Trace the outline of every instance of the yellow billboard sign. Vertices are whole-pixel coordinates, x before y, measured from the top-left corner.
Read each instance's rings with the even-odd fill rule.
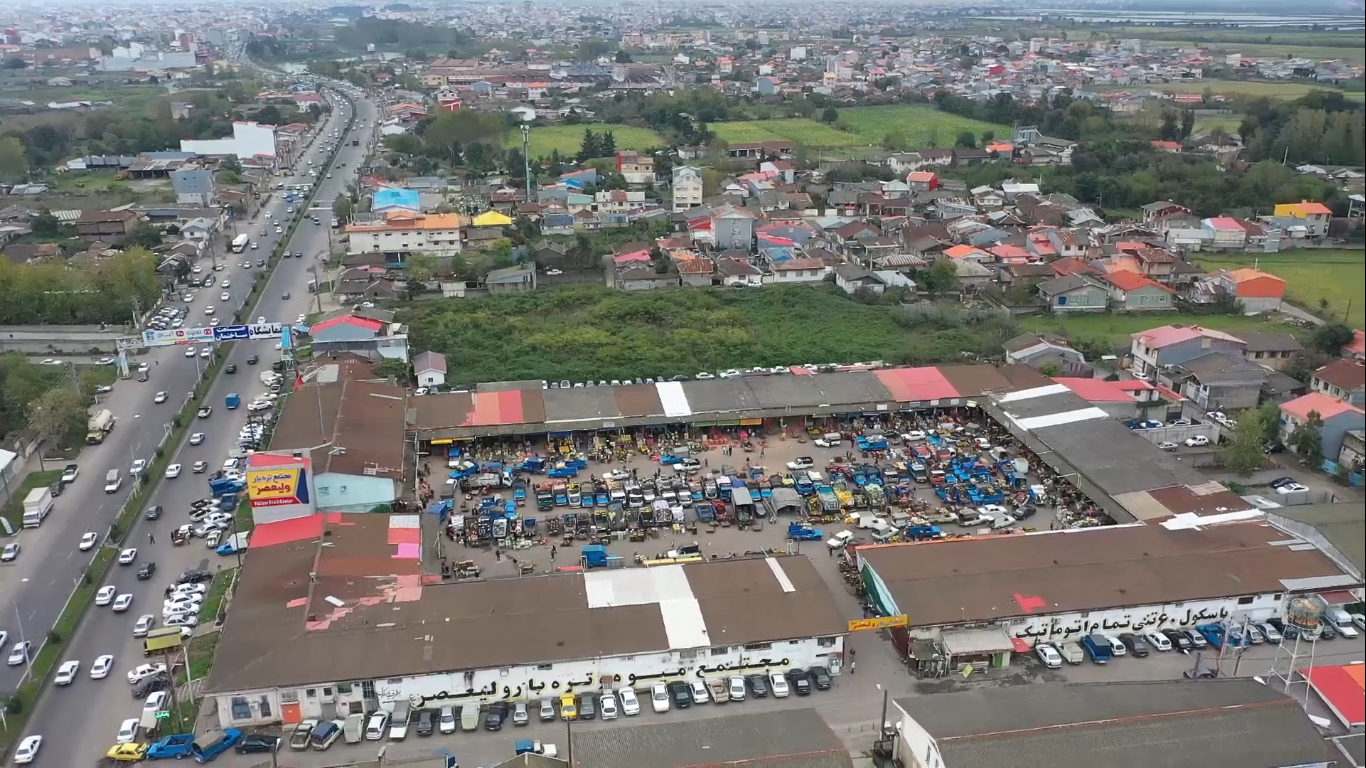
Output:
[[[246,473],[246,483],[249,498],[253,507],[277,506],[304,503],[308,503],[309,499],[306,471],[303,467],[274,467],[251,469]]]
[[[903,615],[859,619],[849,621],[847,629],[851,632],[866,631],[909,626],[909,616]]]

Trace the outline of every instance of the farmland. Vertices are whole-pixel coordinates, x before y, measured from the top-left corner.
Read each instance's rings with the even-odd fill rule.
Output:
[[[641,150],[651,147],[668,145],[662,137],[650,129],[618,124],[594,124],[590,125],[556,125],[532,128],[530,134],[530,154],[533,158],[550,156],[555,149],[562,155],[573,156],[579,151],[585,130],[590,129],[596,132],[612,132],[617,150]],[[520,148],[522,141],[520,131],[509,131],[504,140],[504,146],[508,148]]]
[[[839,111],[840,124],[849,126],[847,131],[812,120],[799,118],[778,120],[719,123],[711,125],[718,137],[732,144],[772,141],[789,141],[811,148],[840,148],[880,145],[889,134],[900,134],[908,147],[952,146],[960,132],[971,131],[979,140],[984,132],[991,131],[998,137],[1009,137],[1010,127],[991,124],[942,112],[928,105],[895,105],[851,108]]]
[[[1106,313],[1074,313],[1066,316],[1036,315],[1020,318],[1021,330],[1039,333],[1054,333],[1081,343],[1101,345],[1107,349],[1130,348],[1131,334],[1166,324],[1192,324],[1233,334],[1255,331],[1273,331],[1290,332],[1295,330],[1293,326],[1269,318],[1234,315],[1197,315],[1165,312],[1157,313],[1110,314]]]
[[[1344,59],[1360,65],[1366,58],[1366,50],[1361,47],[1332,47],[1326,46],[1241,43],[1178,41],[1159,40],[1153,42],[1157,45],[1172,47],[1186,47],[1193,48],[1204,47],[1223,54],[1241,54],[1246,57],[1261,58],[1302,58],[1318,61],[1337,59]]]
[[[1192,80],[1182,82],[1158,83],[1118,86],[1097,85],[1088,87],[1088,90],[1107,92],[1146,92],[1157,91],[1169,93],[1188,93],[1201,94],[1207,89],[1217,96],[1236,97],[1291,99],[1298,98],[1316,90],[1337,90],[1305,83],[1291,82],[1246,81],[1226,80]],[[1363,100],[1363,94],[1359,92],[1345,92],[1346,97],[1355,100]]]
[[[1309,311],[1342,319],[1345,312],[1347,324],[1360,329],[1366,321],[1366,251],[1351,250],[1312,249],[1260,255],[1215,255],[1197,257],[1200,264],[1210,269],[1225,268],[1232,269],[1255,266],[1260,269],[1287,280],[1287,299]],[[1324,299],[1327,303],[1327,310],[1322,309]]]

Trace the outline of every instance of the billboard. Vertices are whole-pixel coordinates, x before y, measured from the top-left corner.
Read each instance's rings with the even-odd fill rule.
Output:
[[[280,338],[286,332],[286,325],[279,323],[264,323],[259,324],[198,328],[189,328],[162,330],[146,330],[141,334],[144,346],[154,347],[230,341]]]
[[[274,466],[250,469],[246,473],[246,484],[248,494],[252,508],[269,507],[309,503],[309,494],[307,470],[302,464],[293,466]]]

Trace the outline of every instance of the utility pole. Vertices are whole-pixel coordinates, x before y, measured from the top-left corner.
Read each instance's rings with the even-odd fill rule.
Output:
[[[522,131],[526,196],[526,203],[532,203],[532,179],[530,167],[529,150],[529,125],[524,122],[521,127]]]

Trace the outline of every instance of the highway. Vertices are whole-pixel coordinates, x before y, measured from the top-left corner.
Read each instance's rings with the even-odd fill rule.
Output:
[[[193,430],[207,433],[201,446],[177,445],[174,460],[186,468],[179,478],[165,480],[149,503],[165,508],[161,521],[139,521],[126,542],[139,550],[135,564],[116,568],[106,583],[134,596],[132,607],[121,615],[106,607],[94,607],[64,649],[62,661],[79,660],[82,668],[73,685],[50,689],[39,702],[26,732],[45,736],[36,765],[79,766],[96,764],[113,743],[121,720],[140,716],[142,703],[130,697],[126,672],[144,661],[140,640],[132,636],[133,624],[142,613],[160,616],[163,591],[184,569],[198,567],[216,570],[221,559],[197,538],[177,548],[170,545],[170,531],[187,522],[191,502],[209,495],[205,475],[190,474],[190,466],[201,458],[216,470],[235,446],[237,430],[246,422],[247,409],[226,410],[224,400],[227,393],[241,393],[244,402],[266,390],[258,375],[279,357],[274,340],[237,341],[227,361],[238,366],[236,375],[222,374],[212,385],[207,403],[214,408],[209,418],[196,421]],[[195,360],[186,359],[180,347],[153,351],[143,359],[156,360],[149,383],[122,382],[109,401],[121,420],[109,442],[88,453],[80,480],[58,500],[58,510],[38,534],[53,537],[51,556],[41,559],[26,551],[19,564],[31,564],[40,576],[20,598],[27,634],[51,625],[91,553],[77,553],[77,542],[84,530],[102,530],[111,521],[123,497],[102,494],[104,472],[113,466],[126,471],[133,455],[149,458],[163,428],[195,380]],[[303,220],[287,248],[304,253],[304,258],[281,259],[250,322],[263,315],[269,322],[293,323],[298,315],[311,312],[313,296],[305,290],[316,258],[327,253],[330,201],[343,192],[364,157],[376,120],[374,104],[357,100],[360,144],[353,148],[346,134],[330,180],[325,178],[317,197],[321,226]],[[93,681],[87,673],[96,656],[113,653],[115,662],[108,678]],[[321,135],[294,166],[301,173],[308,169],[307,161],[324,162]],[[339,102],[324,132],[345,127],[346,106]],[[135,570],[149,560],[157,563],[156,575],[149,581],[136,581]],[[162,388],[172,392],[171,403],[152,407],[152,394]],[[287,206],[277,198],[266,207],[277,220]],[[261,240],[261,251],[247,251],[243,257],[267,254],[274,241]],[[260,239],[262,219],[241,230]],[[236,265],[230,273],[246,286],[246,277]],[[245,360],[253,353],[261,357],[260,365],[248,366]],[[286,183],[302,183],[305,179],[280,179]],[[189,317],[203,319],[202,309]]]

